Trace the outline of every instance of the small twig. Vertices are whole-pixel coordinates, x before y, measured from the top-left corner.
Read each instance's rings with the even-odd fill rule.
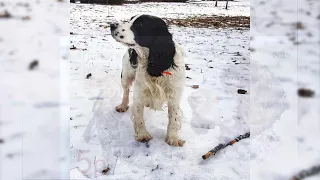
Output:
[[[303,170],[290,179],[291,180],[301,180],[307,177],[313,176],[314,175],[320,173],[320,164],[315,166],[314,166],[309,169],[305,170]]]
[[[104,175],[108,173],[107,172],[111,169],[108,167],[102,171],[102,175],[103,173]]]
[[[250,136],[250,132],[247,133],[243,135],[238,136],[238,137],[226,144],[220,144],[208,152],[204,155],[202,157],[204,160],[212,156],[213,156],[219,151],[230,145],[232,145],[237,142],[243,139],[251,137]]]

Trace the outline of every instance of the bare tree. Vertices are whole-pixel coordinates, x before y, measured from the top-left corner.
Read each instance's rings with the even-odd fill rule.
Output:
[[[216,0],[215,7],[217,7],[217,0]]]

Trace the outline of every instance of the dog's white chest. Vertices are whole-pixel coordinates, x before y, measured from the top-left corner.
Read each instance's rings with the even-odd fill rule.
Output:
[[[170,77],[166,76],[157,77],[153,77],[147,74],[145,69],[141,67],[137,69],[137,76],[136,81],[137,85],[137,89],[135,89],[135,93],[140,93],[141,101],[147,106],[153,109],[158,110],[162,110],[163,105],[167,102],[170,97],[172,97],[174,91]]]

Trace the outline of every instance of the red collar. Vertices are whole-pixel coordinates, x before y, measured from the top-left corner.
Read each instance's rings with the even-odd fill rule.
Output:
[[[167,71],[165,71],[161,74],[166,75],[172,75],[171,72]]]

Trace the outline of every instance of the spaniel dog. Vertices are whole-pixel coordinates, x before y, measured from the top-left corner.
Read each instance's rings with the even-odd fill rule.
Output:
[[[121,82],[123,90],[123,96],[122,103],[115,108],[119,112],[125,112],[128,108],[130,87],[135,79],[133,94],[133,107],[132,107],[135,136],[136,140],[142,142],[147,142],[152,139],[146,128],[143,115],[145,106],[155,110],[162,110],[164,104],[168,104],[168,110],[169,122],[167,128],[167,133],[165,141],[170,145],[175,146],[182,146],[186,142],[178,137],[178,131],[181,127],[182,112],[180,108],[180,101],[184,85],[185,73],[185,66],[183,58],[183,51],[181,47],[173,41],[172,36],[168,30],[167,24],[161,19],[157,17],[148,15],[139,15],[131,18],[130,20],[112,24],[110,26],[112,36],[115,40],[128,47],[128,49],[123,58],[122,63]]]

